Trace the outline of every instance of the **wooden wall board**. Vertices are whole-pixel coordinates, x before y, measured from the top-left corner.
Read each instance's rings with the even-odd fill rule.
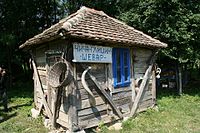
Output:
[[[42,75],[43,76],[47,76],[47,72],[46,69],[37,69],[40,76]]]
[[[77,119],[79,119],[79,123],[81,123],[83,121],[90,121],[88,120],[92,119],[96,117],[100,118],[102,116],[107,114],[107,110],[104,110],[99,112],[93,113],[85,116],[81,116]]]
[[[104,104],[94,107],[89,108],[81,110],[78,111],[78,115],[79,117],[84,116],[91,114],[101,112],[99,111],[107,110],[108,109],[107,105]]]
[[[112,95],[112,99],[113,101],[127,97],[131,97],[132,96],[132,92],[131,94],[132,90],[128,90],[126,91],[122,91],[117,93],[113,93]]]
[[[117,107],[120,106],[127,104],[130,104],[132,101],[132,97],[130,96],[128,97],[126,97],[119,99],[113,101]]]
[[[68,123],[68,116],[69,118],[68,114],[67,114],[64,112],[60,110],[58,115],[58,119],[59,119],[67,123]]]
[[[138,104],[138,108],[144,108],[151,107],[153,105],[152,100],[153,99],[149,99],[143,102]]]
[[[68,122],[62,120],[58,118],[56,121],[57,123],[61,125],[61,126],[65,128],[69,128]]]
[[[86,100],[80,100],[77,105],[77,110],[82,110],[83,109],[92,107],[92,105],[90,103],[89,99],[84,99]],[[105,104],[105,102],[102,97],[97,97],[95,98],[96,104],[96,106],[100,105]]]
[[[107,115],[103,115],[105,116],[101,116],[99,119],[99,117],[95,117],[95,118],[89,120],[83,121],[80,123],[79,122],[79,126],[85,129],[93,127],[98,126],[101,121],[103,121],[105,124],[108,123],[116,121],[118,118],[116,116],[112,117]]]
[[[152,54],[152,50],[144,48],[137,48],[135,51],[136,55],[135,53],[135,56],[142,57],[150,57],[148,56]]]

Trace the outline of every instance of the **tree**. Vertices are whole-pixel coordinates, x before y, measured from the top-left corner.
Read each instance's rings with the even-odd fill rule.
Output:
[[[79,10],[81,6],[86,6],[91,8],[95,8],[97,10],[101,10],[107,13],[108,15],[113,16],[119,15],[119,11],[117,7],[118,2],[119,4],[118,0],[62,0],[62,4],[60,5],[64,5],[62,6],[66,7],[68,15],[69,14],[73,13],[78,10]]]
[[[132,26],[137,28],[154,37],[159,39],[169,45],[169,47],[163,50],[162,49],[162,54],[170,58],[175,60],[180,63],[189,62],[195,64],[199,64],[199,53],[200,45],[199,47],[200,38],[199,33],[200,21],[200,1],[196,0],[149,0],[140,0],[135,2],[130,9],[122,9],[119,18],[127,23]]]
[[[11,67],[12,64],[19,64],[19,65],[23,64],[23,66],[27,65],[27,61],[30,56],[26,56],[28,55],[22,51],[18,49],[19,45],[40,32],[45,29],[49,27],[53,24],[57,22],[61,13],[60,4],[59,6],[59,1],[53,0],[47,0],[43,1],[39,0],[20,0],[16,1],[12,0],[2,0],[0,3],[0,27],[1,31],[0,36],[0,52],[1,50],[0,64],[2,63],[7,65],[9,67],[9,71],[12,72]]]

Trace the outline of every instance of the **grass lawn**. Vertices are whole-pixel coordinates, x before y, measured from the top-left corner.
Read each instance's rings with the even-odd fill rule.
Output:
[[[145,132],[152,133],[164,133],[168,132],[177,133],[184,133],[188,132],[195,133],[199,133],[200,131],[200,83],[195,84],[191,84],[192,87],[188,87],[184,89],[184,94],[181,96],[172,95],[166,92],[159,94],[158,101],[158,109],[156,110],[151,109],[145,112],[138,114],[136,118],[123,122],[123,129],[120,131],[108,131],[106,126],[102,126],[102,132],[110,133],[111,132],[115,133],[119,132],[124,133],[147,133]],[[36,119],[31,118],[30,110],[33,106],[33,92],[30,82],[25,84],[18,84],[11,90],[9,90],[9,112],[6,113],[2,112],[2,107],[0,107],[0,115],[5,118],[0,122],[0,133],[45,133],[49,131],[43,126],[43,122],[42,118]]]
[[[200,83],[198,82],[196,83],[190,84],[188,87],[184,88],[184,95],[180,96],[173,95],[167,92],[162,92],[159,96],[157,101],[158,105],[158,107],[156,110],[152,109],[150,109],[145,112],[139,114],[133,119],[129,119],[128,121],[124,122],[123,123],[123,129],[119,131],[108,131],[104,126],[103,128],[103,132],[111,133],[118,133],[116,132],[125,133],[200,133]]]
[[[42,118],[35,119],[31,117],[31,115],[30,111],[33,106],[32,107],[33,101],[33,90],[30,83],[21,84],[23,83],[15,85],[11,90],[8,91],[9,103],[8,108],[9,106],[9,111],[6,113],[2,111],[3,107],[1,105],[0,110],[0,116],[3,116],[4,120],[0,121],[0,133],[45,133],[49,131],[43,126],[43,122]]]
[[[198,96],[194,96],[184,95],[180,97],[171,97],[173,96],[168,97],[164,97],[158,101],[158,110],[149,110],[145,112],[138,115],[135,119],[131,119],[123,123],[123,130],[120,132],[129,133],[127,132],[136,133],[140,132],[157,133],[164,133],[168,132],[173,133],[190,133],[188,132],[195,133],[199,133],[200,131],[200,97]]]

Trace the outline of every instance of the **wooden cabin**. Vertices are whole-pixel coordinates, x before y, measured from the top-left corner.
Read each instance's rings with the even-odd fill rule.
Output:
[[[55,127],[59,125],[73,131],[95,127],[101,122],[108,123],[112,123],[116,121],[121,120],[125,117],[130,117],[137,113],[145,110],[154,106],[156,99],[155,63],[156,55],[160,48],[164,48],[168,45],[161,42],[137,30],[114,18],[110,17],[103,12],[85,7],[83,7],[75,13],[61,20],[56,24],[47,29],[41,33],[28,40],[19,47],[30,52],[32,56],[32,63],[34,71],[34,97],[35,109],[42,111],[45,116],[49,118],[53,127]],[[62,82],[67,78],[68,82],[65,86]],[[65,72],[64,77],[61,71]],[[63,80],[59,79],[63,76]],[[59,67],[63,65],[67,66]]]

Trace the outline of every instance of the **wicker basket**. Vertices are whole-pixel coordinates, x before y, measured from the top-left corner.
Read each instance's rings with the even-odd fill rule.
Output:
[[[72,80],[73,79],[72,72],[71,68],[68,62],[66,61],[62,62],[58,62],[54,64],[48,73],[48,81],[51,86],[56,88],[59,87],[68,85]]]

